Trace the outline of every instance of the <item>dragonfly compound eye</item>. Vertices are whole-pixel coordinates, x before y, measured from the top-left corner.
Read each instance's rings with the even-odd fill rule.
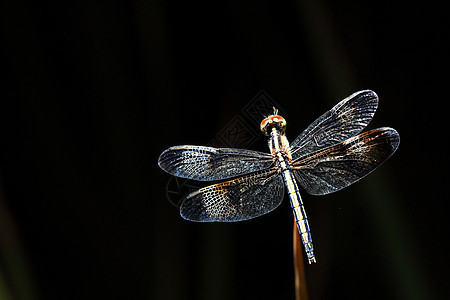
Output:
[[[271,115],[263,120],[261,123],[260,128],[264,135],[269,136],[270,134],[271,129],[274,127],[279,130],[284,131],[285,131],[286,127],[286,121],[282,116],[278,115]]]

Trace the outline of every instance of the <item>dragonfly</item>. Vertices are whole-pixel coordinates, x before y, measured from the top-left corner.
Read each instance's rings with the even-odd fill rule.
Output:
[[[158,162],[159,166],[168,173],[178,177],[200,181],[214,181],[219,182],[199,189],[187,195],[182,201],[179,214],[186,220],[201,222],[231,222],[247,220],[269,213],[279,206],[284,197],[284,192],[286,188],[295,220],[309,264],[316,262],[309,223],[299,190],[299,185],[311,195],[324,195],[338,191],[358,181],[374,170],[393,154],[399,146],[400,136],[394,128],[384,127],[361,132],[371,121],[378,106],[379,99],[376,93],[370,90],[363,90],[354,93],[341,101],[331,109],[318,118],[290,144],[285,134],[286,121],[275,108],[273,113],[262,120],[260,127],[263,134],[267,136],[270,153],[242,149],[184,145],[171,147],[161,153]]]

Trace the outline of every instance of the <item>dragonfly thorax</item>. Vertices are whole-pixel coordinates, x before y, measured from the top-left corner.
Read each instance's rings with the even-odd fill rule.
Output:
[[[263,120],[260,125],[261,130],[264,135],[269,136],[271,132],[274,127],[278,130],[284,132],[286,128],[286,121],[282,116],[278,115],[271,115],[263,119]]]
[[[275,128],[272,128],[271,136],[268,142],[271,154],[273,158],[276,162],[283,170],[287,168],[291,163],[292,158],[289,151],[289,143],[284,133],[279,131]]]

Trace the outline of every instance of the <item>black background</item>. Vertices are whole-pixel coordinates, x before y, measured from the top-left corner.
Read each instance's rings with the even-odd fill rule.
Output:
[[[317,197],[302,193],[311,226],[318,263],[305,268],[310,299],[439,299],[448,297],[448,150],[448,98],[446,9],[427,3],[332,1],[277,1],[176,2],[173,1],[116,1],[6,2],[1,9],[3,82],[0,111],[0,243],[0,298],[23,299],[294,299],[292,252],[292,214],[287,200],[274,212],[251,221],[229,224],[197,224],[184,221],[164,195],[170,176],[157,167],[157,158],[166,147],[183,144],[207,144],[263,89],[284,109],[290,140],[341,99],[360,89],[373,89],[380,97],[380,106],[370,127],[391,126],[399,131],[402,141],[396,154],[379,169],[360,182],[338,193]],[[269,151],[263,141],[254,145],[254,150]]]

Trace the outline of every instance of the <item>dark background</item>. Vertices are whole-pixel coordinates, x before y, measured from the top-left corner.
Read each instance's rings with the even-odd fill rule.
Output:
[[[309,299],[448,299],[449,261],[448,240],[448,98],[446,8],[433,6],[431,2],[397,3],[390,1],[275,1],[175,2],[173,1],[76,1],[46,2],[7,1],[1,8],[3,84],[0,111],[0,299],[294,299],[292,252],[292,214],[287,200],[274,212],[251,221],[231,224],[197,224],[184,221],[164,195],[170,176],[157,167],[157,158],[166,147],[183,144],[208,144],[263,89],[284,109],[291,141],[316,118],[346,96],[360,89],[373,89],[381,97],[378,112],[369,127],[390,126],[398,130],[402,141],[396,154],[379,169],[359,183],[337,193],[317,198],[302,192],[313,235],[318,264],[305,267]],[[253,149],[268,152],[263,138]]]

